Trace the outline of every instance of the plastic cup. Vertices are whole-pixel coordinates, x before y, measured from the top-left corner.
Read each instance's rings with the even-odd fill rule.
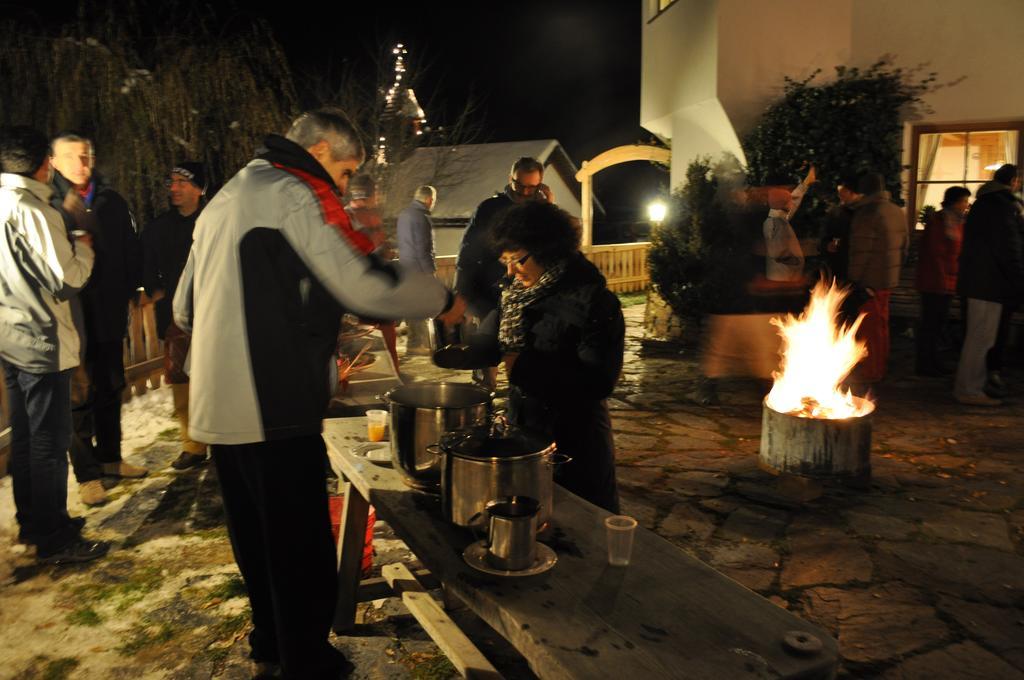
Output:
[[[607,531],[608,560],[610,565],[617,566],[625,566],[629,564],[637,520],[629,516],[623,515],[613,515],[605,519],[605,524]]]
[[[368,438],[370,442],[379,442],[384,440],[388,415],[388,411],[382,410],[368,410],[366,413],[367,418]]]

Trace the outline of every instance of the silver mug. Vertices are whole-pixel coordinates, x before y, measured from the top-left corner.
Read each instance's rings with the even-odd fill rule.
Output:
[[[540,505],[539,500],[525,496],[508,496],[490,501],[486,505],[489,524],[487,561],[493,568],[508,571],[520,571],[528,569],[534,565],[536,558],[536,542],[537,524]]]

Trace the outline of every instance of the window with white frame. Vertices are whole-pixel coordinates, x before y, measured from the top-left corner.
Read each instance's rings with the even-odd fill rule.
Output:
[[[1022,131],[1024,131],[1024,121],[1004,124],[932,126],[919,126],[914,129],[910,193],[914,223],[925,206],[940,207],[944,191],[951,186],[965,186],[974,194],[981,185],[990,180],[994,171],[1005,163],[1017,164],[1021,154]]]

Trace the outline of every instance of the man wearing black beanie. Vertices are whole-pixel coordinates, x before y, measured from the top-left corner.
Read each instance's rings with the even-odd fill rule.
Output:
[[[166,184],[169,190],[171,208],[154,219],[144,230],[142,236],[144,259],[143,285],[146,293],[154,300],[158,335],[165,343],[165,379],[172,388],[175,415],[180,422],[182,450],[179,456],[172,464],[173,469],[183,470],[203,464],[207,459],[207,444],[194,441],[188,436],[188,377],[183,370],[190,338],[173,323],[171,303],[191,246],[195,224],[205,200],[207,189],[206,172],[199,162],[185,161],[171,168]]]

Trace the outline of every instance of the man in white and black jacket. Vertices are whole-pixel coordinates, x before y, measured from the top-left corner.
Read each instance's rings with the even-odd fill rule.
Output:
[[[219,478],[234,552],[249,593],[255,627],[249,639],[259,673],[272,674],[279,664],[285,678],[339,678],[350,666],[327,641],[336,598],[336,556],[329,525],[322,420],[335,381],[333,355],[341,316],[346,310],[365,317],[389,319],[439,317],[449,323],[461,318],[465,305],[430,274],[403,272],[380,263],[370,254],[375,246],[366,236],[353,229],[339,198],[365,156],[357,135],[341,110],[325,109],[305,113],[296,120],[285,137],[270,135],[256,158],[231,179],[201,213],[195,229],[193,247],[174,298],[174,322],[192,334],[190,362],[190,434],[193,439],[210,443]]]

